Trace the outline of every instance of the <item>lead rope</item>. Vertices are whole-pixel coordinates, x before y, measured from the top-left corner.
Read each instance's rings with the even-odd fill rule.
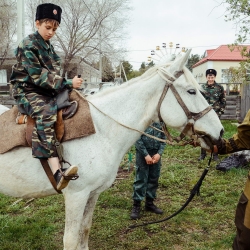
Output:
[[[212,158],[213,152],[211,152],[211,154],[210,158],[208,162],[208,165],[204,170],[200,178],[197,182],[193,188],[190,192],[190,195],[186,202],[183,204],[181,208],[169,216],[161,220],[153,221],[149,222],[145,222],[141,224],[136,224],[129,226],[129,229],[133,229],[137,227],[146,226],[146,225],[158,223],[166,221],[172,218],[178,214],[191,202],[195,195],[199,196],[200,194],[200,188],[205,177],[209,170]]]
[[[170,140],[166,140],[169,145],[177,146],[181,146],[192,145],[194,147],[199,146],[198,139],[198,137],[194,135],[189,136],[193,139],[188,140],[184,140],[182,139],[186,136],[184,135],[186,134],[182,133],[186,131],[183,131],[179,137],[173,137],[173,138],[177,143],[174,142]],[[168,129],[167,132],[165,131],[159,129],[151,125],[149,127],[153,128],[153,129],[158,131],[166,135],[167,136],[166,132],[167,133],[168,132],[169,134]],[[187,129],[190,127],[186,126]],[[164,127],[163,128],[164,130]]]

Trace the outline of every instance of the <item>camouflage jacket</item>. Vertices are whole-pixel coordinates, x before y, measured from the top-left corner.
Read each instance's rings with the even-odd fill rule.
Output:
[[[56,54],[52,45],[49,41],[45,41],[40,35],[37,31],[36,32],[24,38],[15,51],[15,55],[17,59],[17,63],[12,68],[12,73],[10,79],[11,84],[13,84],[14,92],[15,96],[23,96],[23,92],[25,92],[24,86],[28,85],[35,89],[42,89],[46,93],[54,92],[55,94],[59,92],[64,88],[72,88],[72,81],[68,81],[64,78],[60,76],[60,57]]]
[[[213,85],[209,85],[208,83],[203,84],[202,87],[204,91],[201,92],[209,104],[210,105],[212,106],[215,112],[219,115],[223,114],[225,109],[226,104],[226,100],[223,86],[215,82]]]
[[[227,139],[222,139],[221,143],[222,144],[218,146],[218,153],[221,154],[226,154],[235,152],[243,150],[250,150],[250,110],[249,110],[245,117],[243,121],[237,128],[237,133],[232,136],[231,138]]]
[[[148,137],[145,135],[141,135],[140,139],[136,141],[135,146],[137,151],[138,150],[144,157],[148,155],[150,153],[147,151],[154,151],[161,155],[162,155],[163,152],[166,145],[166,143],[158,141],[155,139]],[[151,127],[148,127],[145,131],[146,134],[152,135],[158,138],[164,139],[165,140],[166,138],[164,134],[164,133],[161,132],[156,130]],[[151,125],[161,130],[162,130],[161,125],[158,123],[152,123]]]

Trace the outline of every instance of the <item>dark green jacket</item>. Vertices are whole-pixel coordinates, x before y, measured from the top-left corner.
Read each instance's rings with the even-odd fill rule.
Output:
[[[166,145],[166,143],[158,141],[155,139],[148,137],[145,135],[141,135],[140,139],[136,141],[135,146],[137,151],[138,150],[144,157],[146,156],[150,153],[148,152],[155,152],[161,155],[162,155],[163,152]],[[152,135],[158,138],[164,139],[165,140],[166,138],[164,134],[164,133],[161,132],[156,130],[151,127],[148,127],[145,131],[146,134]],[[152,126],[162,130],[161,125],[158,123],[152,123]]]
[[[215,82],[214,84],[210,85],[207,83],[203,84],[202,87],[204,91],[201,92],[209,104],[210,105],[212,106],[214,110],[219,116],[224,113],[225,108],[226,104],[226,100],[223,86]]]
[[[60,76],[60,58],[55,52],[53,47],[50,42],[43,39],[38,32],[36,32],[23,39],[23,40],[15,51],[15,55],[17,59],[17,64],[13,65],[12,73],[10,78],[10,82],[14,85],[15,96],[22,96],[25,91],[23,87],[23,83],[30,84],[34,87],[38,88],[42,88],[44,91],[57,93],[64,88],[72,88],[72,81],[68,81],[64,78]]]
[[[237,133],[232,136],[232,138],[222,140],[222,143],[219,148],[218,146],[219,152],[217,153],[221,154],[225,154],[239,151],[244,150],[250,150],[250,110],[249,110],[244,119],[242,123],[238,126],[237,131]]]

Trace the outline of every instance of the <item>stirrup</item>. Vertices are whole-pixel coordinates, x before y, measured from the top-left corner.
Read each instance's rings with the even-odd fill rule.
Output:
[[[77,174],[73,174],[75,175],[69,175],[67,176],[63,175],[65,180],[75,180],[79,178],[79,175]]]
[[[77,174],[69,175],[65,175],[64,172],[68,169],[65,169],[65,171],[62,171],[62,169],[60,167],[59,170],[61,174],[64,178],[66,180],[75,180],[79,178],[79,175]]]
[[[71,166],[71,167],[67,169],[64,171],[60,168],[57,173],[59,174],[56,176],[55,177],[57,184],[57,189],[60,190],[61,190],[67,187],[67,186],[70,181],[71,180],[75,180],[79,177],[77,173],[78,169],[78,167],[76,166]]]

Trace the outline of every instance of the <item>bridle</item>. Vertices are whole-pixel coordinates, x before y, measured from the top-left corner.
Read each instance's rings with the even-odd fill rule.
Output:
[[[202,111],[198,113],[191,112],[183,101],[173,84],[184,72],[182,71],[177,71],[174,75],[174,77],[170,76],[169,77],[163,69],[159,69],[158,73],[160,74],[162,78],[166,80],[166,83],[158,103],[157,109],[159,121],[160,121],[162,125],[162,129],[166,137],[169,144],[173,144],[173,141],[179,142],[185,137],[187,133],[191,128],[193,134],[189,137],[191,138],[191,143],[190,141],[187,143],[196,145],[198,138],[200,138],[204,136],[205,135],[199,135],[195,132],[194,125],[195,122],[209,112],[212,108],[213,107],[209,106]],[[161,116],[160,110],[161,106],[162,103],[169,89],[171,89],[172,92],[185,113],[188,119],[188,122],[184,128],[181,132],[179,136],[175,137],[174,137],[169,133],[168,129]]]

